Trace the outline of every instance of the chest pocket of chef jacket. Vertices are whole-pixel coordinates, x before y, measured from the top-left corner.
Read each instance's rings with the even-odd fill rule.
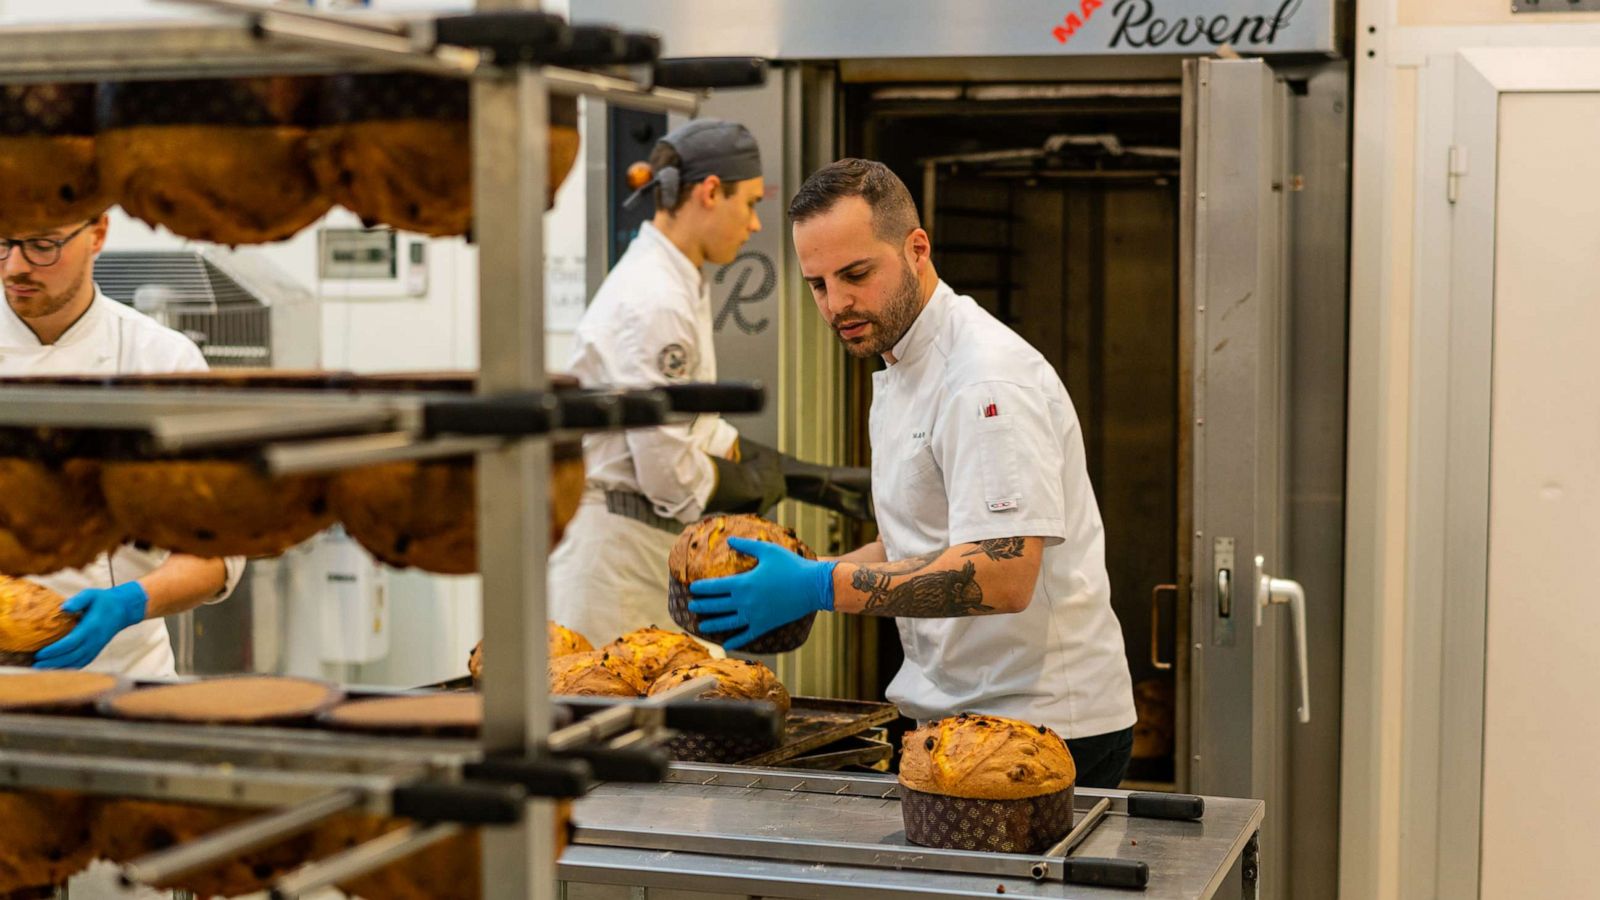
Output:
[[[1016,416],[1008,414],[979,418],[975,432],[985,503],[989,512],[1000,512],[1017,509],[1021,502],[1021,479],[1017,467],[1019,463],[1016,452]]]

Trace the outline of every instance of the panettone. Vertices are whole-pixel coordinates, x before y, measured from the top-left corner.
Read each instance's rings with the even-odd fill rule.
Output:
[[[91,844],[96,854],[119,864],[192,840],[225,827],[262,815],[262,810],[129,799],[108,799],[100,804],[91,824]],[[311,854],[314,842],[313,833],[303,832],[285,840],[231,857],[208,869],[187,873],[158,887],[188,890],[202,897],[217,896],[229,897],[266,890],[276,879],[302,865]]]
[[[755,701],[771,703],[777,708],[781,724],[775,733],[757,734],[689,731],[678,735],[663,746],[672,758],[683,761],[728,764],[736,763],[773,750],[781,744],[786,730],[781,721],[788,713],[791,703],[789,694],[772,670],[762,663],[731,658],[719,658],[677,667],[658,678],[651,687],[650,694],[657,695],[699,677],[710,676],[717,680],[717,686],[698,695],[696,699]]]
[[[473,207],[469,85],[467,81],[410,73],[338,76],[327,81],[322,94],[322,123],[313,140],[312,166],[322,187],[336,202],[358,214],[366,224],[383,223],[403,230],[441,236],[467,234],[471,228]],[[578,144],[575,97],[550,96],[548,182],[548,206],[576,159]]]
[[[552,661],[566,655],[593,650],[592,644],[581,634],[551,620],[547,620],[547,658]],[[482,678],[483,664],[482,641],[473,648],[468,661],[468,671],[475,683]]]
[[[0,236],[24,236],[90,220],[102,213],[112,203],[101,190],[95,151],[95,87],[91,84],[0,84]]]
[[[108,462],[103,466],[101,485],[110,513],[128,536],[165,549],[206,557],[278,555],[335,522],[327,497],[327,479],[317,476],[269,476],[247,461],[215,460],[143,461]]]
[[[94,855],[90,831],[95,801],[89,797],[69,792],[48,790],[0,791],[0,897],[31,896],[30,892],[62,885],[91,861]],[[38,896],[54,896],[46,890]]]
[[[121,542],[122,534],[107,509],[101,492],[99,463],[71,458],[58,466],[20,457],[0,457],[0,547],[0,572],[13,575],[48,574],[62,569],[83,567]]]
[[[441,574],[469,574],[479,571],[476,520],[477,487],[475,462],[468,458],[444,460],[392,462],[346,470],[334,476],[329,496],[334,511],[349,533],[379,560],[396,567],[414,567]],[[583,491],[584,467],[580,444],[562,441],[552,449],[549,519],[552,546],[559,541],[576,510]]]
[[[99,91],[98,165],[104,187],[131,215],[183,237],[226,244],[258,243],[287,239],[323,215],[332,205],[311,171],[308,141],[316,114],[315,78],[266,77],[219,80],[131,81],[102,84]]]
[[[548,667],[551,694],[635,697],[643,696],[649,685],[635,666],[624,657],[602,649],[571,654],[550,661]]]
[[[772,703],[782,715],[787,715],[791,705],[790,695],[772,670],[761,662],[729,658],[706,660],[674,668],[655,680],[648,693],[653,696],[700,677],[710,676],[717,680],[717,686],[698,695],[698,698],[761,701]]]
[[[125,718],[192,723],[256,724],[298,720],[312,717],[336,704],[343,696],[339,688],[325,682],[291,677],[246,675],[224,677],[143,688],[118,695],[100,704],[106,713]]]
[[[54,591],[23,579],[0,576],[0,665],[31,666],[36,651],[66,636],[76,624],[78,618],[60,610],[66,599]]]
[[[1049,847],[1071,828],[1076,767],[1064,740],[1048,727],[1002,717],[963,713],[921,725],[903,737],[899,779],[902,789],[902,809],[908,841],[922,845],[945,848],[1020,853],[1039,852]]]
[[[0,711],[27,711],[34,712],[72,709],[88,706],[118,688],[121,684],[117,676],[105,673],[76,670],[40,670],[0,676]]]
[[[478,829],[467,829],[456,835],[372,872],[338,885],[347,895],[365,900],[477,900],[482,894],[480,842]],[[311,858],[320,859],[339,853],[405,826],[406,820],[346,814],[334,818],[314,832]],[[572,807],[571,800],[560,800],[555,807],[556,856],[560,855],[568,842]]]
[[[678,667],[710,659],[711,655],[701,644],[687,635],[658,628],[653,625],[626,633],[607,645],[605,649],[632,662],[639,670],[647,684],[652,684],[664,674]]]
[[[755,560],[732,549],[727,543],[728,537],[738,537],[778,544],[808,559],[815,559],[814,553],[788,528],[757,516],[740,514],[707,517],[685,529],[669,553],[669,612],[674,622],[692,634],[713,641],[729,638],[729,634],[706,634],[699,629],[699,617],[689,611],[689,585],[698,580],[734,575],[754,568]],[[815,616],[814,612],[755,639],[741,649],[752,654],[767,654],[791,651],[801,646],[809,635]]]

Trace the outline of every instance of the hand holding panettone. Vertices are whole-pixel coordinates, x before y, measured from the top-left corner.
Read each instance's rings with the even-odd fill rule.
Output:
[[[747,572],[756,567],[756,558],[740,552],[728,542],[731,537],[776,544],[804,560],[815,560],[815,555],[790,529],[754,515],[718,515],[705,518],[684,530],[669,554],[669,610],[674,622],[691,634],[718,642],[729,641],[738,636],[737,648],[756,654],[780,653],[797,649],[808,638],[815,616],[813,611],[756,637],[748,633],[716,634],[706,632],[701,626],[701,617],[690,610],[691,584],[698,581],[725,577]],[[709,618],[727,618],[720,614]]]

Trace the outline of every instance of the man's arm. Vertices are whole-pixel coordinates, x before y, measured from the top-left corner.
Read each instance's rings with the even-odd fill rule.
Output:
[[[219,596],[229,582],[225,560],[173,554],[159,566],[141,579],[104,588],[93,588],[80,591],[62,605],[62,612],[78,615],[77,625],[62,638],[40,649],[35,655],[34,667],[48,669],[79,669],[90,664],[118,634],[144,620],[182,612]]]
[[[897,617],[951,617],[1022,612],[1029,605],[1041,566],[1044,540],[1037,537],[1010,537],[963,544],[893,562],[862,561],[841,557],[832,574],[835,611]]]
[[[194,608],[217,597],[226,586],[227,570],[222,558],[209,558],[173,553],[163,563],[139,580],[148,597],[145,618],[156,618],[177,614]]]
[[[733,651],[777,627],[817,611],[829,610],[887,616],[924,617],[952,617],[1019,612],[1028,607],[1041,564],[1044,539],[1036,537],[1003,538],[953,546],[936,552],[891,563],[805,559],[779,545],[733,537],[728,546],[757,560],[755,568],[740,574],[692,582],[690,612],[702,617],[699,628],[707,634],[731,633],[723,645]]]

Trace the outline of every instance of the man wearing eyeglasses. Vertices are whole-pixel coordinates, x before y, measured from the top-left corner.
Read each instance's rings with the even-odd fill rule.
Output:
[[[0,272],[8,304],[0,312],[0,375],[110,374],[155,373],[201,370],[208,368],[197,346],[188,338],[100,292],[92,277],[93,262],[107,240],[108,218],[102,217],[36,234],[0,237]],[[243,572],[243,558],[211,559],[127,544],[80,569],[66,570],[31,579],[69,598],[63,609],[79,616],[73,631],[35,654],[38,668],[85,668],[142,677],[174,674],[174,659],[163,617],[226,598]]]

